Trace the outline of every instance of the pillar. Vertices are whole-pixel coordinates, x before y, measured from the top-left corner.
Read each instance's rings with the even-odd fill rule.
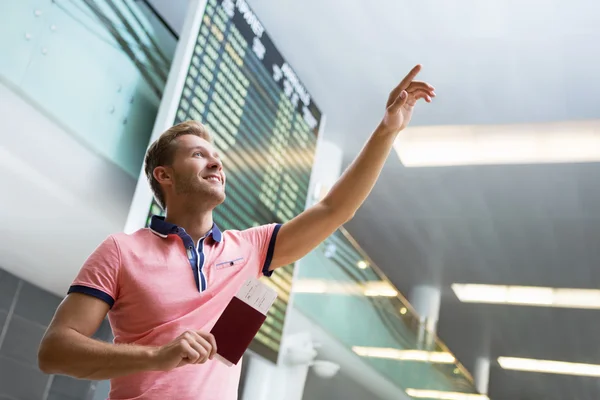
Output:
[[[313,205],[324,197],[324,196],[338,180],[342,172],[343,153],[340,147],[329,141],[319,138],[315,153],[313,166],[310,180],[307,206]]]
[[[308,333],[302,332],[285,337],[282,343],[279,360],[277,364],[268,361],[261,357],[254,355],[245,356],[244,360],[247,364],[247,368],[241,400],[271,400],[275,399],[296,400],[301,400],[302,398],[308,372],[317,354],[312,339]]]
[[[441,291],[439,287],[426,285],[420,285],[413,288],[410,293],[409,301],[419,316],[420,318],[420,325],[418,341],[418,346],[426,350],[434,346],[441,300]]]
[[[487,395],[488,389],[490,369],[490,357],[477,357],[475,361],[473,378],[474,378],[476,388],[479,393]]]
[[[477,321],[479,325],[473,330],[479,337],[477,343],[479,346],[473,365],[473,377],[476,388],[479,393],[487,395],[488,391],[489,378],[490,374],[491,354],[492,334],[491,323],[489,315],[485,314],[480,316]]]

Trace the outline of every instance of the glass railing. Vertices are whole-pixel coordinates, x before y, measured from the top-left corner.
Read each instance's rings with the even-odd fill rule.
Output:
[[[0,82],[15,91],[94,151],[112,161],[133,177],[137,179],[152,129],[176,45],[177,39],[143,1],[117,0],[8,0],[0,2]]]
[[[340,229],[295,266],[298,270],[292,290],[294,307],[316,323],[396,385],[410,394],[414,390],[429,390],[445,392],[477,394],[472,377],[442,342],[433,334],[426,331],[417,314],[408,302],[397,290],[344,229]]]

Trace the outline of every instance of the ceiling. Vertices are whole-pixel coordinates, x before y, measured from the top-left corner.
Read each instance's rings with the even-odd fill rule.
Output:
[[[421,77],[436,86],[437,99],[418,108],[412,126],[517,124],[600,119],[600,108],[594,98],[600,87],[599,71],[600,5],[592,0],[464,1],[420,1],[381,0],[375,3],[353,0],[341,2],[312,0],[294,1],[248,0],[252,7],[327,117],[326,137],[343,147],[347,166],[380,119],[388,92],[416,62],[424,65]],[[600,252],[594,242],[600,237],[600,189],[597,184],[600,168],[598,164],[527,165],[406,169],[392,153],[373,193],[346,228],[405,295],[417,284],[441,285],[443,293],[439,327],[440,336],[471,371],[478,355],[528,357],[600,364],[600,350],[595,345],[600,329],[596,311],[461,304],[449,288],[453,282],[592,288],[600,287]],[[588,400],[600,398],[600,387],[596,379],[504,371],[493,360],[489,391],[492,400]]]

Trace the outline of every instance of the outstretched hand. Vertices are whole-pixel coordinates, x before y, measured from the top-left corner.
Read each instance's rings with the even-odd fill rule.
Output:
[[[421,65],[417,65],[412,69],[400,83],[400,84],[391,91],[386,106],[386,111],[382,123],[384,128],[394,134],[396,134],[402,130],[407,126],[411,119],[414,107],[419,99],[423,99],[427,102],[431,102],[433,97],[435,97],[434,87],[425,82],[413,80],[421,70]]]

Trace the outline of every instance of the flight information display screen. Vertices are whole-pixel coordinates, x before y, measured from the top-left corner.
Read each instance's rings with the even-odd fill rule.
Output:
[[[321,122],[321,113],[293,70],[276,48],[258,19],[244,0],[208,0],[179,104],[174,124],[190,119],[197,120],[208,126],[213,134],[215,145],[220,153],[227,176],[227,200],[214,211],[214,221],[222,229],[242,229],[275,222],[283,223],[303,211],[306,203],[318,132]],[[277,357],[291,285],[293,265],[275,271],[272,277],[262,279],[278,292],[278,298],[250,348],[275,362]],[[149,209],[148,222],[152,214],[163,215],[161,208],[154,202]]]

